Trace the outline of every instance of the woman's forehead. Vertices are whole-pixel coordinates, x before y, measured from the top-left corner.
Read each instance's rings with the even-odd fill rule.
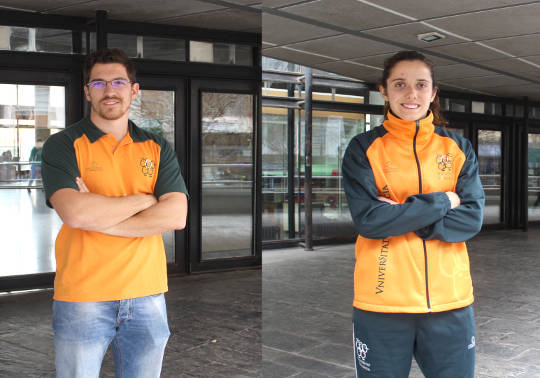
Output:
[[[428,65],[421,61],[417,60],[407,60],[396,63],[390,72],[389,79],[394,80],[398,78],[420,80],[431,81],[432,79],[431,71]]]

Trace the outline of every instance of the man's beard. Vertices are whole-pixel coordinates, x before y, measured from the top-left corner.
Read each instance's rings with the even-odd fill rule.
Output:
[[[116,97],[108,97],[101,100],[97,106],[93,103],[91,103],[92,110],[102,118],[108,120],[116,120],[122,118],[129,110],[129,104],[125,109],[123,106],[124,102],[122,98]],[[100,104],[111,100],[118,101],[119,104],[114,107],[110,109],[104,108]]]

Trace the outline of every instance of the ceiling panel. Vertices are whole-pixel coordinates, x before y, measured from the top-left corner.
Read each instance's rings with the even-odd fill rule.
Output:
[[[263,0],[264,7],[269,8],[276,8],[302,2],[302,3],[306,1],[296,0]]]
[[[396,52],[400,50],[396,49],[390,53],[368,56],[364,57],[355,59],[350,59],[355,62],[382,68],[386,59],[392,56]],[[448,65],[455,64],[455,62],[451,60],[446,59],[427,55],[434,65]]]
[[[540,67],[536,64],[532,65],[517,59],[509,58],[500,59],[489,61],[483,61],[479,63],[485,66],[493,68],[502,71],[529,77],[534,78],[540,79]],[[533,60],[539,57],[531,57]]]
[[[376,4],[419,19],[433,18],[486,9],[531,2],[526,0],[460,0],[444,1],[422,0],[415,0],[413,7],[410,1],[390,0],[377,0]]]
[[[331,60],[331,58],[314,55],[303,52],[297,51],[283,47],[277,47],[275,48],[269,48],[264,50],[264,55],[270,57],[295,63],[302,64],[307,61],[313,62],[310,64],[315,64],[323,62],[327,62]]]
[[[405,48],[417,49],[424,52],[434,63],[435,77],[441,86],[460,91],[488,94],[492,94],[495,87],[499,94],[505,87],[522,88],[528,94],[538,96],[538,88],[534,82],[540,82],[540,1],[500,0],[458,0],[450,2],[418,0],[413,3],[397,0],[345,0],[335,1],[329,0],[299,1],[292,4],[285,0],[269,0],[272,6],[281,5],[280,12],[291,12],[291,20],[299,16],[311,19],[314,27],[331,22],[343,33],[326,37],[303,35],[304,40],[291,43],[292,47],[307,52],[313,52],[336,60],[325,62],[310,62],[308,54],[298,56],[296,63],[306,65],[371,82],[377,82],[381,73],[375,69],[382,67],[384,60],[396,52]],[[417,39],[417,34],[435,31],[446,34],[446,38],[429,44]],[[361,39],[363,32],[381,41]],[[507,91],[504,95],[517,95],[518,89]],[[289,32],[295,34],[294,21],[291,21]],[[531,63],[523,62],[511,56],[521,56]],[[377,23],[390,25],[376,28]],[[266,34],[263,30],[263,40],[267,41]],[[519,93],[520,98],[526,93]]]
[[[312,39],[339,34],[337,32],[327,29],[276,16],[270,14],[264,13],[262,18],[263,28],[263,40],[267,42],[278,44],[287,44]]]
[[[456,85],[447,84],[443,82],[439,83],[439,89],[444,91],[448,91],[464,93],[471,93],[485,95],[494,95],[493,93],[486,91],[482,91],[470,89],[465,87],[461,87]]]
[[[455,64],[451,65],[443,66],[438,66],[434,67],[434,72],[436,80],[445,81],[452,79],[485,76],[489,76],[494,75],[492,71],[482,69],[464,64]]]
[[[476,77],[457,79],[453,79],[445,80],[445,83],[459,86],[464,87],[481,90],[491,90],[492,88],[511,85],[526,85],[531,83],[524,80],[515,79],[515,78],[503,75],[492,75],[488,76]]]
[[[372,55],[394,51],[393,47],[389,45],[345,34],[345,35],[336,36],[318,39],[306,42],[298,43],[289,46],[301,50],[308,51],[331,56],[337,59],[346,59],[360,57],[363,55]]]
[[[343,61],[337,62],[331,62],[319,64],[314,65],[314,67],[325,71],[332,72],[336,73],[350,77],[359,79],[368,82],[377,82],[380,78],[382,74],[382,71],[359,65],[351,62]]]
[[[3,0],[1,3],[0,8],[9,8],[13,9],[24,10],[37,11],[42,12],[49,9],[53,9],[71,5],[79,3],[75,0],[42,0],[44,1],[36,0]]]
[[[183,0],[181,8],[176,1],[161,1],[159,7],[143,5],[140,1],[126,0],[117,0],[113,1],[99,0],[88,2],[81,2],[71,1],[71,5],[64,4],[62,7],[54,7],[49,13],[71,16],[80,16],[90,18],[95,17],[96,10],[107,10],[109,18],[113,19],[134,21],[163,23],[172,17],[183,15],[194,14],[221,9],[225,9],[224,7],[195,0]]]
[[[304,3],[284,8],[282,10],[289,13],[312,19],[317,21],[336,25],[354,30],[366,29],[402,23],[408,21],[405,18],[362,3],[356,0],[318,0],[312,2]]]
[[[532,56],[526,56],[519,58],[522,59],[523,59],[538,65],[540,65],[540,55],[536,55]],[[540,67],[538,69],[540,72]]]
[[[415,48],[424,48],[443,45],[452,44],[463,42],[463,39],[456,38],[448,35],[444,38],[430,43],[425,42],[418,39],[417,35],[435,31],[433,28],[418,22],[370,30],[365,33],[393,42],[397,42],[402,44],[406,44]]]
[[[116,20],[157,23],[185,26],[200,27],[211,29],[219,29],[260,33],[261,23],[261,15],[248,9],[262,6],[262,0],[231,0],[229,3],[246,7],[246,11],[235,6],[230,8],[201,0],[183,0],[179,2],[175,0],[161,0],[149,6],[147,1],[137,0],[94,0],[90,1],[70,0],[61,0],[57,1],[51,0],[38,1],[34,0],[21,0],[17,1],[10,0],[0,3],[4,6],[59,15],[84,17],[93,19],[97,10],[108,10],[108,18]]]
[[[525,35],[505,38],[495,39],[485,41],[481,42],[490,46],[507,52],[516,56],[520,56],[533,55],[540,54],[540,33],[535,34]]]
[[[531,34],[539,31],[540,3],[536,2],[532,4],[523,5],[473,13],[450,17],[443,18],[429,21],[429,23],[457,34],[466,36],[471,39],[475,40],[490,39],[518,35]]]
[[[497,59],[507,57],[501,53],[482,46],[477,44],[473,42],[462,43],[428,48],[427,47],[426,51],[432,51],[469,61],[476,61]]]
[[[262,0],[227,0],[228,3],[231,3],[244,6],[248,6],[255,7],[262,6]],[[183,0],[182,1],[182,7],[183,5]],[[177,3],[178,5],[178,0]]]
[[[509,86],[491,88],[490,92],[497,96],[506,97],[517,97],[521,98],[525,96],[534,101],[540,101],[540,85],[535,84],[531,85]]]
[[[248,28],[240,30],[242,32],[256,34],[260,34],[261,32],[261,28],[262,27],[258,26],[253,28]]]
[[[270,43],[263,41],[262,44],[262,48],[263,50],[269,48],[275,47],[276,45],[272,43]]]
[[[218,29],[238,31],[244,31],[248,29],[260,29],[261,25],[261,15],[253,12],[239,10],[237,9],[229,9],[225,10],[204,13],[168,19],[166,23],[168,24],[191,27],[205,27],[214,29]]]

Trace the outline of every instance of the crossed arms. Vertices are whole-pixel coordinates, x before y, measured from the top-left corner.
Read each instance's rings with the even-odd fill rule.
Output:
[[[50,197],[50,202],[64,223],[69,227],[126,237],[141,237],[159,234],[176,229],[183,229],[186,223],[187,211],[187,198],[185,194],[180,192],[171,192],[161,195],[157,200],[152,194],[135,194],[122,197],[108,197],[90,192],[81,178],[75,179],[80,191],[70,188],[64,188],[57,191]]]
[[[464,148],[466,156],[466,160],[459,174],[455,192],[436,192],[411,195],[401,205],[395,202],[379,196],[371,166],[365,152],[365,147],[358,138],[353,138],[345,154],[343,161],[343,168],[344,186],[353,220],[360,235],[366,238],[377,239],[400,235],[410,232],[414,232],[421,238],[425,240],[435,239],[450,242],[461,242],[469,239],[478,233],[482,225],[484,201],[484,194],[478,173],[478,166],[474,152],[468,141]]]

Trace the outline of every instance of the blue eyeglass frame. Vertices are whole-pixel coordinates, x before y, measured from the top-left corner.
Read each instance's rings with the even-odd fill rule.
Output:
[[[95,80],[91,81],[86,84],[89,88],[92,88],[98,90],[104,90],[106,87],[109,82],[113,88],[117,89],[121,89],[128,88],[126,87],[134,82],[124,79],[113,79],[111,80]]]

